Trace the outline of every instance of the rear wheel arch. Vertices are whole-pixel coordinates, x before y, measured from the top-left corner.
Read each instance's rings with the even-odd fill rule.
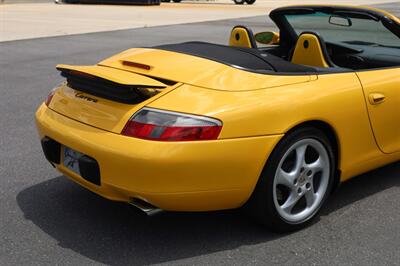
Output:
[[[340,166],[340,141],[335,130],[333,126],[326,122],[319,120],[308,120],[293,126],[286,131],[283,136],[281,140],[276,143],[274,149],[275,149],[278,144],[285,138],[285,136],[292,132],[305,128],[315,128],[321,131],[329,140],[333,150],[334,154],[335,166],[336,166],[334,178],[333,182],[332,191],[333,191],[339,186],[341,173]],[[251,198],[252,192],[253,194],[257,184],[261,176],[261,172],[259,176],[254,184],[251,190],[249,197],[246,202]],[[268,162],[269,157],[266,156],[263,169]]]
[[[318,120],[308,120],[293,126],[286,130],[282,137],[280,141],[275,144],[274,150],[278,145],[286,136],[292,132],[305,128],[313,128],[317,129],[323,133],[329,140],[334,154],[335,166],[336,166],[332,188],[332,193],[339,186],[341,173],[340,166],[340,157],[341,159],[340,153],[341,149],[340,148],[340,141],[335,129],[328,123],[324,121]],[[262,175],[261,172],[259,176],[256,180],[252,188],[251,189],[247,199],[243,206],[246,209],[255,191],[258,182]],[[267,164],[270,158],[266,156],[263,168],[264,169]]]
[[[243,207],[245,211],[258,221],[270,228],[285,231],[296,230],[305,226],[311,222],[313,218],[318,215],[319,210],[329,196],[330,192],[336,187],[340,179],[340,173],[338,165],[340,154],[340,144],[335,129],[329,124],[323,121],[315,120],[301,122],[287,130],[281,140],[277,143],[269,156],[266,160],[263,170],[258,179],[257,183],[252,192],[250,197]],[[332,166],[330,174],[330,181],[328,181],[322,200],[317,204],[321,204],[311,216],[298,224],[294,223],[290,224],[290,220],[283,221],[285,218],[277,214],[279,211],[274,200],[276,196],[274,191],[275,177],[271,178],[274,174],[281,160],[288,150],[287,149],[303,141],[309,141],[322,144],[320,151],[324,151],[323,145],[325,147],[326,155]],[[289,182],[295,189],[290,191],[297,191],[296,186],[297,180],[294,184]]]
[[[320,130],[329,140],[333,150],[335,158],[336,166],[334,183],[332,187],[334,191],[340,183],[340,177],[341,173],[340,166],[340,160],[341,156],[340,155],[341,151],[340,146],[340,140],[338,136],[336,131],[333,126],[326,122],[321,120],[309,120],[296,125],[290,128],[285,134],[286,135],[292,132],[302,128],[314,128]]]

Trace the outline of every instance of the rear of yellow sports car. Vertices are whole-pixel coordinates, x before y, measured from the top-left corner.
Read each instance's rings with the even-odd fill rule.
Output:
[[[277,9],[270,14],[282,33],[279,45],[259,49],[194,42],[128,50],[105,60],[94,66],[57,65],[66,82],[50,92],[49,96],[36,113],[36,120],[45,156],[59,171],[90,190],[112,200],[128,202],[146,211],[161,209],[181,211],[202,211],[235,208],[244,205],[251,215],[266,226],[283,231],[295,230],[306,226],[317,214],[338,182],[399,159],[396,128],[388,128],[386,123],[371,124],[369,112],[377,111],[382,121],[396,121],[395,102],[385,101],[384,91],[393,97],[397,70],[362,72],[366,65],[348,61],[353,55],[369,57],[368,48],[385,47],[389,54],[395,54],[397,46],[369,43],[368,33],[358,32],[363,40],[329,43],[330,52],[322,37],[314,32],[301,33],[298,37],[287,21],[295,15],[316,18],[339,31],[345,31],[341,24],[332,23],[332,18],[341,19],[348,27],[352,26],[351,18],[387,29],[386,35],[396,45],[400,36],[396,19],[370,9],[343,7],[308,6]],[[373,60],[374,67],[397,67],[397,61],[386,55],[384,60]],[[390,154],[384,153],[379,142],[383,135]],[[370,94],[368,84],[374,85]],[[234,39],[242,38],[235,34]]]
[[[244,204],[251,195],[270,152],[281,138],[281,134],[268,134],[262,131],[263,126],[254,124],[250,129],[244,122],[247,116],[235,110],[235,105],[243,97],[248,98],[255,89],[308,82],[310,76],[295,76],[291,77],[267,76],[237,69],[202,58],[168,51],[148,49],[136,49],[124,53],[93,66],[75,66],[61,65],[57,67],[67,81],[51,92],[36,114],[36,121],[46,158],[61,172],[79,184],[106,198],[119,201],[131,202],[139,199],[164,210],[200,211],[235,208]],[[166,101],[174,107],[165,108]],[[232,107],[226,109],[227,103]]]

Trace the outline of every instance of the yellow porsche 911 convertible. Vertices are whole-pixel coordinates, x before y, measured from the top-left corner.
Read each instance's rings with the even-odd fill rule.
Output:
[[[159,210],[176,211],[208,211],[243,207],[256,219],[274,230],[287,231],[302,228],[315,218],[331,192],[339,183],[357,175],[400,159],[400,20],[384,11],[366,7],[308,5],[284,7],[272,11],[270,16],[279,29],[279,33],[261,32],[254,35],[245,26],[236,26],[232,30],[228,46],[202,42],[190,42],[127,50],[92,66],[57,65],[57,69],[67,81],[52,91],[36,113],[36,122],[45,156],[59,171],[84,187],[110,200],[127,202],[151,214]]]

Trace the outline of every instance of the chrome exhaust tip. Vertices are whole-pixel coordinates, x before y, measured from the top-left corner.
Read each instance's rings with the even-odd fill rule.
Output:
[[[145,201],[135,198],[132,199],[132,200],[128,202],[131,205],[137,208],[149,216],[153,216],[162,212],[163,212],[163,210],[156,207]]]

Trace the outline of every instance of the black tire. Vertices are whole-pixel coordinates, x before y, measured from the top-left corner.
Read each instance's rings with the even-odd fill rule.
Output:
[[[162,2],[165,3],[163,2],[168,3],[172,1],[170,0],[161,0],[161,2]]]
[[[250,5],[254,4],[256,1],[257,0],[245,0],[246,3]]]
[[[180,3],[182,1],[180,0],[173,0],[174,3]]]
[[[295,130],[289,133],[280,141],[271,154],[264,168],[251,197],[245,207],[245,210],[254,218],[259,222],[266,226],[273,231],[288,232],[298,230],[307,226],[317,217],[320,210],[331,193],[336,166],[335,158],[331,143],[324,133],[320,130],[310,127],[306,127]],[[295,223],[291,223],[285,220],[279,213],[275,205],[273,195],[275,175],[279,164],[286,153],[295,143],[307,139],[312,139],[317,141],[322,144],[326,151],[329,158],[329,178],[327,188],[325,193],[315,212],[302,222]]]
[[[245,0],[232,0],[236,3],[234,4],[243,5],[245,2]]]

